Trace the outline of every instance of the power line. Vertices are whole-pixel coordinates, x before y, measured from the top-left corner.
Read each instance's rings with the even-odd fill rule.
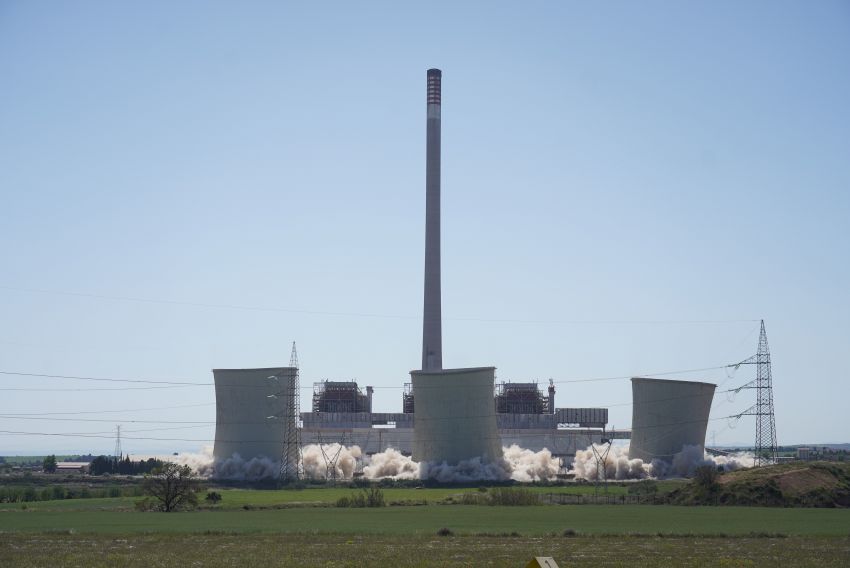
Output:
[[[309,315],[415,320],[421,319],[420,315],[359,312],[331,311],[219,303],[197,302],[112,295],[17,287],[0,285],[0,290],[87,298],[92,299],[138,303],[235,310],[285,313]],[[730,319],[724,320],[704,319],[682,320],[568,320],[526,319],[503,319],[468,317],[444,317],[443,320],[465,322],[527,324],[562,325],[710,325],[719,324],[750,323],[760,321],[753,319]]]
[[[123,378],[49,374],[14,371],[0,370],[0,375],[5,375],[85,381],[159,385],[150,387],[93,388],[58,389],[5,387],[0,390],[33,391],[39,392],[50,391],[92,391],[115,390],[140,390],[162,388],[207,386],[214,386],[215,382],[193,382],[185,380],[164,380],[141,378]],[[554,384],[568,384],[625,380],[638,376],[645,377],[652,377],[703,372],[728,368],[737,366],[735,363],[717,366],[648,373],[638,373],[606,377],[580,378],[553,380]],[[404,389],[403,385],[399,386],[375,386],[374,389]],[[311,390],[311,386],[303,386],[302,390]],[[245,386],[229,388],[246,388]]]
[[[88,418],[69,418],[47,417],[21,416],[11,415],[0,415],[0,419],[23,420],[45,421],[68,422],[116,422],[115,418],[104,419]],[[151,420],[121,419],[121,423],[156,424],[216,424],[216,421],[178,421],[156,420]],[[266,422],[238,422],[228,424],[260,424]]]
[[[98,438],[115,439],[114,432],[112,435],[91,433],[55,433],[7,430],[0,430],[0,434],[42,436],[74,437],[91,438]],[[151,441],[207,442],[214,442],[217,440],[209,439],[167,438],[150,437],[128,436],[124,436],[123,439]],[[278,440],[219,440],[228,443],[243,443],[247,442],[254,443],[264,443]],[[544,438],[551,436],[550,432],[528,432],[523,436],[531,438],[537,437]],[[657,425],[654,427],[667,427],[693,423],[702,421],[694,420]],[[709,422],[721,420],[732,419],[738,418],[737,414],[722,417],[708,418]],[[345,431],[352,430],[349,428],[340,428],[334,430]],[[503,439],[501,435],[490,438],[497,439]]]
[[[2,415],[25,416],[46,416],[69,415],[97,414],[108,413],[123,413],[149,411],[157,411],[173,409],[193,408],[198,407],[213,406],[217,403],[206,403],[186,405],[179,405],[156,407],[141,408],[135,409],[109,410],[81,411],[51,412],[37,413],[0,412]]]
[[[5,387],[0,388],[0,391],[29,392],[94,392],[115,391],[158,390],[180,388],[179,386],[154,386],[152,387],[135,387],[113,388],[27,388]]]
[[[46,374],[26,372],[0,371],[2,375],[24,376],[29,377],[62,379],[87,381],[110,382],[135,383],[176,385],[187,386],[207,386],[215,383],[207,382],[202,383],[176,380],[156,380],[150,379],[128,378],[96,377],[86,376],[64,375]]]

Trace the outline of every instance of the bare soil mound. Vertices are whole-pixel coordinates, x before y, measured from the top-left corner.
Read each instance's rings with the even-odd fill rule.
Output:
[[[705,486],[695,481],[670,493],[670,501],[677,504],[705,504],[795,507],[850,507],[850,464],[827,462],[802,462],[796,463],[734,471],[720,475],[716,483]]]

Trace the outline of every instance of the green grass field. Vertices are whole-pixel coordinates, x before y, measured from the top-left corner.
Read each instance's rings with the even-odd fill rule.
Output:
[[[240,508],[245,506],[260,507],[270,507],[303,504],[334,504],[340,497],[348,496],[361,490],[350,487],[333,487],[331,488],[311,488],[299,490],[214,489],[224,497],[218,507],[227,509]],[[479,493],[478,488],[387,488],[382,490],[388,503],[397,502],[417,502],[426,501],[430,504],[442,502],[449,498],[457,500],[465,493]],[[119,498],[113,499],[96,498],[92,499],[73,499],[54,501],[38,501],[26,503],[29,510],[109,509],[132,509],[136,498]],[[575,485],[553,487],[529,487],[528,490],[540,494],[594,495],[595,488],[591,485]],[[608,494],[612,496],[626,495],[628,490],[626,486],[613,486],[608,487]],[[0,503],[0,510],[21,508],[21,503]],[[676,486],[676,482],[669,482],[659,490],[666,491]]]
[[[656,534],[717,534],[738,535],[761,532],[795,535],[846,536],[850,533],[850,511],[842,509],[797,509],[742,507],[695,507],[623,505],[584,505],[505,507],[444,505],[388,507],[377,509],[342,509],[327,507],[249,510],[236,509],[212,510],[166,514],[116,510],[78,509],[5,509],[0,512],[0,532],[71,531],[101,533],[132,533],[147,532],[170,533],[216,531],[251,532],[416,535],[434,534],[440,527],[447,527],[460,534],[517,532],[523,535],[542,535],[572,529],[584,534],[633,533]]]
[[[384,489],[387,502],[426,502],[430,505],[371,508],[333,508],[334,501],[357,490],[350,487],[296,490],[259,490],[219,489],[224,501],[216,507],[178,513],[136,512],[132,497],[59,500],[0,504],[0,566],[12,568],[42,566],[212,566],[352,566],[523,566],[535,555],[553,556],[561,566],[795,566],[850,566],[850,509],[730,507],[692,507],[653,505],[547,505],[520,507],[447,504],[468,492],[479,493],[477,488]],[[569,486],[556,488],[531,488],[536,492],[593,492],[593,486]],[[436,536],[442,527],[451,530],[452,536]],[[627,492],[625,487],[610,487],[609,493]]]

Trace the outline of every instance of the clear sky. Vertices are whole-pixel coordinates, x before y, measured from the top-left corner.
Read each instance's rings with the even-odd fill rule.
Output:
[[[850,442],[848,354],[850,350],[850,5],[845,2],[609,2],[603,7],[573,2],[395,3],[171,2],[39,2],[2,0],[0,14],[0,370],[10,372],[209,382],[212,368],[287,365],[291,341],[298,341],[304,386],[325,378],[376,385],[375,410],[401,411],[401,387],[420,360],[424,236],[425,72],[431,66],[443,69],[443,363],[448,367],[495,365],[500,380],[571,380],[715,367],[744,359],[756,351],[759,319],[764,318],[772,351],[778,435],[781,443]],[[200,447],[200,442],[133,440],[141,437],[212,439],[214,426],[154,423],[215,420],[212,386],[145,390],[0,390],[0,413],[91,412],[58,420],[0,418],[0,430],[66,434],[107,432],[122,423],[125,451],[180,451]],[[610,425],[628,428],[631,416],[629,380],[558,384],[558,406],[611,406]],[[110,452],[111,439],[0,434],[0,453]],[[135,385],[0,375],[3,389],[112,389]],[[754,421],[712,421],[717,443],[753,443]],[[722,391],[752,379],[752,367],[729,376],[722,370],[664,376],[718,382]],[[732,400],[718,394],[712,416],[719,419],[753,404],[754,392],[743,392]]]

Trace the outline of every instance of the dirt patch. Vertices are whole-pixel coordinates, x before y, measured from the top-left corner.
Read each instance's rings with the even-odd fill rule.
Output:
[[[774,477],[778,486],[783,493],[788,496],[794,496],[803,494],[818,490],[825,490],[829,491],[838,488],[841,483],[834,475],[827,471],[807,468],[785,472]]]

